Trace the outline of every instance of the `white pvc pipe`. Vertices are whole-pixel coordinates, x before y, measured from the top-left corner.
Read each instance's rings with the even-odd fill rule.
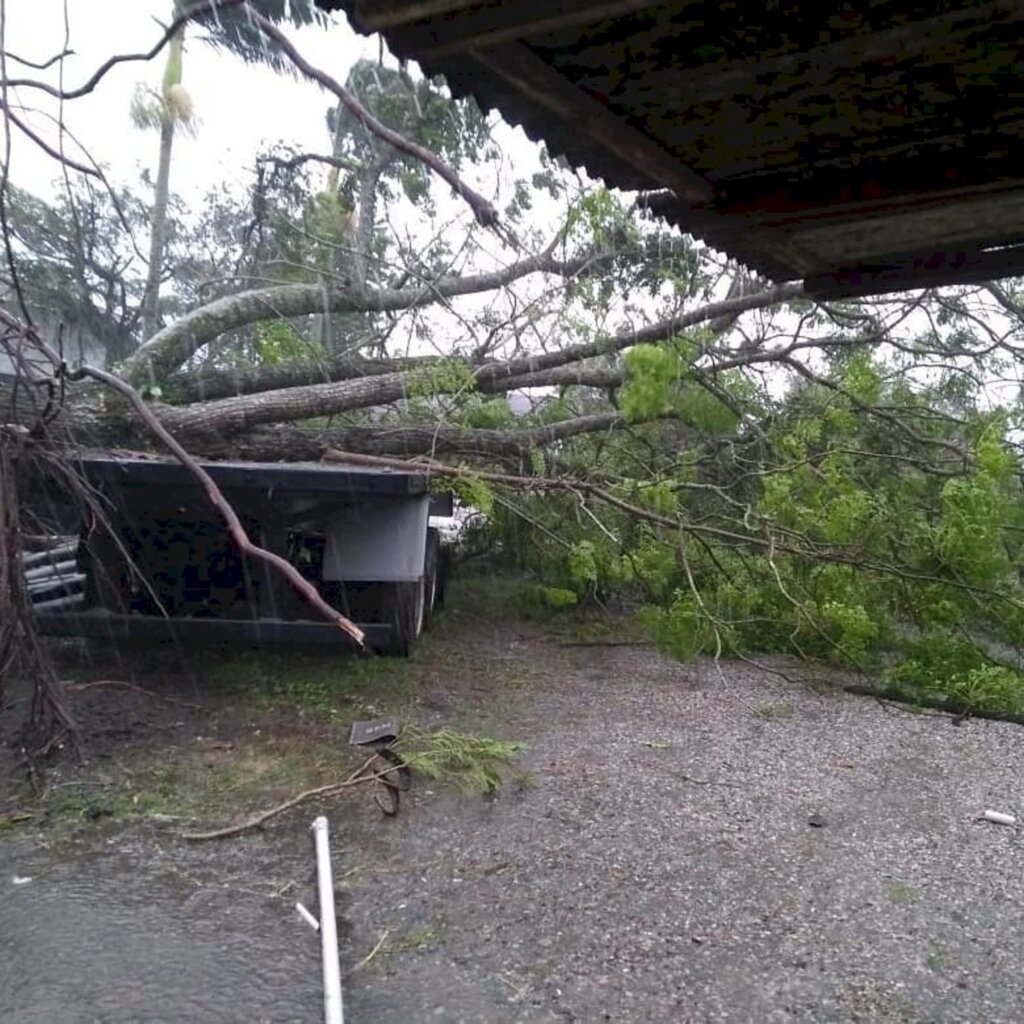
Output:
[[[332,871],[330,858],[328,824],[326,817],[318,816],[312,824],[315,839],[320,917],[325,1020],[327,1024],[343,1024],[343,1008]]]
[[[25,580],[29,582],[43,578],[74,573],[77,567],[76,561],[72,559],[56,563],[51,563],[39,566],[25,571],[24,576]]]
[[[23,566],[27,569],[45,563],[53,563],[60,560],[62,556],[70,555],[74,556],[77,552],[78,546],[78,539],[73,537],[69,543],[35,552],[22,552],[22,558]]]
[[[1008,825],[1016,825],[1016,817],[1010,814],[989,809],[986,809],[983,813],[982,818],[987,821],[999,824]]]

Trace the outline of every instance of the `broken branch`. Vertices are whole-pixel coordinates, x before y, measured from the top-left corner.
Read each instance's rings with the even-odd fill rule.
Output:
[[[408,139],[379,121],[357,100],[353,94],[327,73],[307,62],[284,34],[268,19],[246,4],[244,10],[253,23],[285,53],[298,70],[335,96],[344,107],[369,131],[401,152],[423,163],[448,184],[470,207],[478,224],[485,228],[497,226],[498,212],[488,200],[470,187],[432,151]]]
[[[241,553],[262,560],[275,568],[314,609],[363,646],[364,634],[355,624],[327,604],[313,586],[282,556],[254,544],[249,538],[237,514],[210,475],[159,421],[135,389],[112,374],[94,367],[86,366],[66,373],[70,381],[90,377],[115,390],[125,398],[149,429],[175,457],[201,484],[210,502],[221,515],[233,540]]]
[[[259,827],[274,817],[312,798],[330,795],[363,783],[375,781],[394,772],[394,766],[390,765],[384,770],[369,774],[363,774],[379,756],[375,753],[345,780],[307,790],[284,802],[253,816],[238,824],[203,832],[182,832],[181,837],[190,841],[203,841],[233,836]]]

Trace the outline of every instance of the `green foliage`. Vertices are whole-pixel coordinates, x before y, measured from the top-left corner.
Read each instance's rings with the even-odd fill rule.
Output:
[[[714,625],[701,608],[693,595],[680,592],[668,607],[647,606],[640,611],[641,622],[645,625],[658,647],[681,661],[690,661],[698,655],[715,651],[717,644]]]
[[[448,729],[429,732],[406,727],[395,746],[411,769],[426,778],[454,785],[463,793],[486,795],[492,794],[500,788],[509,770],[522,750],[520,743],[458,733]]]
[[[561,588],[549,587],[543,587],[541,591],[544,602],[548,605],[554,608],[561,608],[573,606],[577,604],[579,599],[575,591]]]
[[[874,644],[881,632],[881,625],[863,605],[831,600],[825,600],[820,607],[820,613],[824,622],[833,636],[840,659],[852,665],[864,666],[870,662]]]
[[[254,330],[253,347],[257,362],[264,365],[274,365],[284,362],[315,358],[322,355],[322,349],[302,336],[288,321],[279,319],[257,324]]]
[[[607,189],[600,188],[585,193],[571,210],[566,225],[567,234],[578,228],[583,230],[589,243],[595,248],[601,250],[612,248],[619,243],[627,243],[636,238],[636,231],[632,217],[620,200]]]
[[[882,378],[872,361],[870,355],[865,352],[858,352],[849,360],[842,378],[842,383],[846,391],[859,402],[868,405],[876,404],[882,392]]]
[[[920,640],[906,644],[904,657],[887,674],[887,679],[894,684],[908,684],[934,692],[942,690],[951,678],[965,676],[986,665],[986,660],[978,648],[970,642],[939,631],[924,633]]]
[[[345,84],[372,114],[405,137],[430,149],[457,171],[466,160],[481,158],[489,136],[486,119],[473,100],[454,101],[438,82],[414,78],[405,70],[388,67],[376,61],[363,59],[353,64]],[[328,128],[332,136],[339,139],[341,152],[362,161],[372,160],[388,150],[385,144],[370,134],[350,112],[333,108],[328,115]],[[416,204],[427,201],[432,176],[423,163],[403,155],[393,160],[385,171],[387,177],[397,182],[407,197]]]
[[[248,62],[267,64],[279,71],[292,70],[293,66],[273,41],[269,40],[243,9],[235,7],[216,7],[204,12],[200,7],[193,21],[209,32],[206,41],[217,47],[224,47]],[[274,22],[299,28],[316,24],[325,26],[327,22],[324,13],[315,6],[313,0],[256,0],[250,4],[259,13]],[[188,6],[185,0],[173,0],[176,12]]]
[[[655,345],[642,344],[630,349],[625,358],[626,380],[620,391],[619,399],[621,411],[632,422],[640,422],[671,415],[709,435],[721,434],[736,429],[737,415],[709,390],[694,381],[690,366],[697,350],[694,339],[678,338],[670,343]]]
[[[587,501],[601,525],[581,513],[570,495],[517,498],[530,518],[526,524],[500,512],[493,525],[507,554],[545,586],[586,598],[621,592],[642,603],[641,620],[658,645],[678,658],[785,651],[874,672],[900,650],[892,681],[979,707],[1011,707],[1020,680],[982,655],[980,642],[1024,647],[1024,521],[1019,458],[1009,416],[978,409],[961,389],[955,418],[941,417],[933,411],[948,391],[943,380],[935,390],[895,374],[864,350],[836,358],[828,372],[835,387],[799,381],[783,399],[769,399],[746,381],[717,376],[739,409],[758,417],[761,434],[750,433],[692,374],[693,337],[658,345],[638,345],[625,356],[626,381],[619,392],[620,408],[634,424],[629,433],[601,439],[578,438],[559,449],[559,460],[609,474],[605,487],[626,502],[679,525],[645,523],[626,511]],[[903,639],[909,631],[922,631],[928,642],[911,650]],[[864,411],[875,404],[885,411],[885,418]],[[908,429],[893,425],[892,416],[904,416]],[[940,640],[953,631],[965,641]]]
[[[1016,714],[1024,713],[1024,675],[1008,667],[994,663],[971,642],[938,632],[931,632],[909,645],[905,656],[887,674],[887,682],[901,689],[948,701],[952,706],[963,709]]]
[[[457,471],[451,474],[440,474],[434,478],[434,484],[438,490],[452,493],[463,506],[476,509],[486,516],[493,516],[495,509],[495,498],[493,489],[485,480],[464,467],[460,467]]]
[[[47,324],[61,324],[66,347],[64,354],[72,366],[83,362],[102,363],[104,356],[109,365],[123,360],[136,349],[135,323],[144,290],[145,270],[133,261],[132,239],[125,237],[125,226],[139,233],[147,229],[151,216],[146,202],[129,189],[110,192],[101,185],[72,177],[57,192],[60,198],[50,203],[8,183],[5,195],[6,218],[17,259],[19,286],[33,316]],[[168,229],[168,258],[174,260],[183,256],[177,210],[172,207]]]
[[[516,418],[505,397],[487,398],[473,394],[460,411],[459,419],[462,424],[471,428],[496,429],[506,428],[514,424]]]
[[[406,374],[406,393],[410,398],[427,397],[458,392],[467,392],[475,389],[475,378],[472,371],[463,360],[456,358],[438,360]]]
[[[625,361],[627,379],[620,391],[619,399],[621,411],[631,422],[639,422],[668,414],[676,407],[678,385],[685,375],[685,365],[679,351],[667,345],[645,345],[637,345],[628,352]]]
[[[594,542],[589,540],[582,540],[573,545],[569,553],[567,561],[569,574],[572,581],[581,589],[596,585],[599,577],[599,573],[596,548]]]

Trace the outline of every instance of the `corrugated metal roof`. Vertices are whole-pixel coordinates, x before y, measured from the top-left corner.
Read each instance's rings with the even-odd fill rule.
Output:
[[[618,189],[671,191],[676,201],[660,203],[661,212],[685,229],[777,281],[803,277],[818,291],[848,292],[1024,272],[1024,73],[1024,5],[1018,0],[849,1],[833,5],[807,0],[779,0],[757,5],[737,0],[561,0],[323,0],[323,6],[344,8],[358,30],[382,32],[394,52],[447,79],[455,95],[471,95],[571,162]]]

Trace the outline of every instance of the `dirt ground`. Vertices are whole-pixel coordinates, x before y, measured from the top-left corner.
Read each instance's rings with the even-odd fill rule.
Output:
[[[839,691],[831,674],[775,662],[790,678],[742,664],[679,666],[636,642],[611,619],[518,618],[468,583],[433,635],[408,663],[166,653],[68,664],[73,680],[134,682],[151,694],[109,685],[73,691],[74,706],[90,738],[85,764],[58,757],[33,795],[16,760],[17,703],[6,710],[0,817],[0,1019],[7,1021],[317,1021],[322,1014],[318,938],[294,910],[297,899],[317,913],[310,821],[322,811],[331,821],[347,1018],[354,1022],[1018,1021],[1024,1018],[1022,833],[975,820],[986,807],[1020,814],[1024,731],[1017,725],[917,713]],[[395,819],[384,819],[365,788],[288,812],[253,834],[201,845],[179,838],[185,827],[220,824],[344,773],[358,758],[343,744],[350,720],[392,713],[427,730],[444,726],[523,742],[519,770],[494,797],[467,796],[419,779]]]

